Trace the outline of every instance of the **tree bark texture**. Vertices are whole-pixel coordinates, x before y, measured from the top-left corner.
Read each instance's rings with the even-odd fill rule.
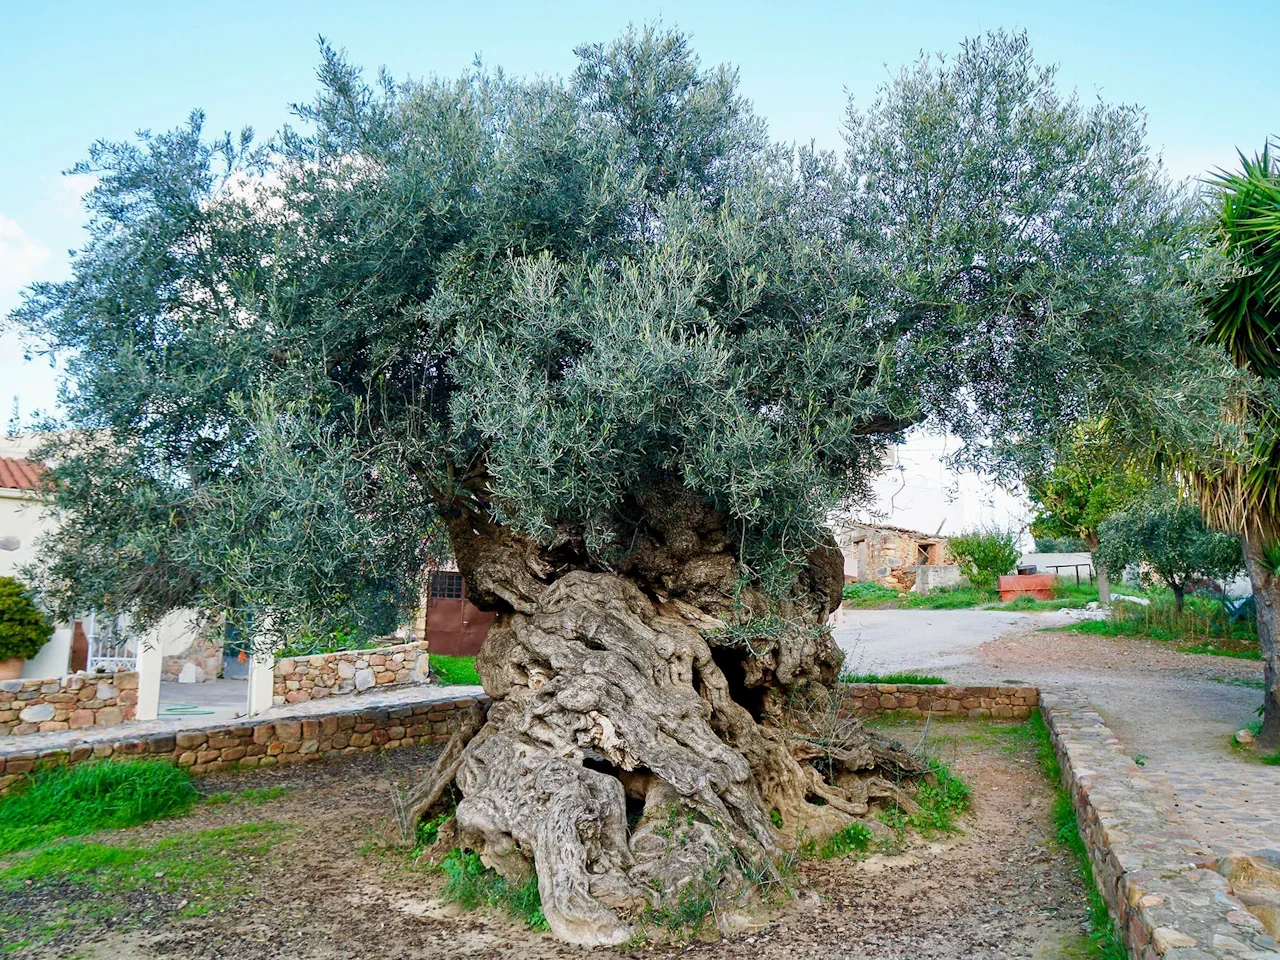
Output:
[[[442,781],[451,780],[457,793],[456,824],[460,841],[508,879],[521,882],[536,868],[544,913],[555,936],[583,945],[618,944],[633,935],[632,921],[648,909],[676,901],[690,884],[706,884],[728,897],[746,891],[748,876],[767,875],[782,852],[809,838],[820,840],[872,812],[878,800],[912,805],[897,783],[924,770],[921,762],[897,744],[872,735],[834,705],[832,692],[844,656],[824,625],[842,594],[842,557],[832,538],[812,552],[787,596],[768,604],[759,590],[739,583],[740,568],[724,518],[702,502],[678,492],[646,501],[628,556],[611,570],[586,563],[574,540],[544,549],[471,513],[449,520],[457,560],[474,601],[501,611],[476,661],[491,704],[486,721],[463,746],[461,737],[420,795],[439,799]],[[434,800],[414,812],[425,817],[441,806]]]
[[[1263,564],[1263,546],[1273,534],[1269,531],[1249,533],[1245,538],[1245,557],[1255,599],[1259,645],[1264,667],[1263,727],[1256,743],[1260,751],[1280,751],[1280,577]]]

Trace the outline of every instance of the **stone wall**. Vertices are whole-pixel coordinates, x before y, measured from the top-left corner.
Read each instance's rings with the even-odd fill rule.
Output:
[[[917,716],[1025,719],[1039,704],[1039,690],[1034,687],[1006,687],[900,684],[851,684],[846,687],[848,699],[857,715],[866,716],[894,713]]]
[[[0,681],[0,737],[120,724],[133,718],[137,700],[138,678],[136,672],[127,671],[110,674],[91,674],[83,672],[56,678]]]
[[[162,662],[162,681],[178,681],[182,679],[184,667],[190,664],[194,670],[194,683],[217,678],[221,674],[223,655],[223,641],[219,638],[199,637],[183,650],[172,654],[165,651]],[[188,676],[193,673],[189,669]]]
[[[274,664],[273,701],[275,705],[298,703],[330,696],[362,692],[374,687],[426,681],[428,671],[427,644],[424,640],[389,646],[281,659]]]
[[[1121,742],[1077,690],[1045,691],[1043,712],[1061,769],[1062,785],[1071,799],[1095,880],[1133,960],[1209,960],[1215,958],[1280,959],[1280,947],[1237,896],[1213,852],[1201,845],[1179,820],[1172,800],[1131,758]]]
[[[125,729],[116,737],[93,736],[85,741],[31,751],[0,750],[0,793],[33,770],[47,766],[80,763],[100,758],[153,758],[188,768],[194,775],[238,768],[266,767],[316,761],[354,753],[447,742],[453,731],[455,712],[489,701],[484,695],[393,707],[360,708],[358,700],[336,702],[334,712],[310,718],[266,719],[232,725],[214,724],[180,731],[130,735]]]

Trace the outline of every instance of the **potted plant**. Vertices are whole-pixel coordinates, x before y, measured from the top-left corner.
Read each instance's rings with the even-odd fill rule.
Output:
[[[35,604],[29,592],[17,581],[10,577],[0,577],[0,680],[16,679],[21,676],[23,660],[33,658],[53,634],[53,626],[41,610]]]

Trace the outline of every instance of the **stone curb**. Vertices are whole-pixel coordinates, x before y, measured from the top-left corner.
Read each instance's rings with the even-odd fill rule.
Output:
[[[1072,689],[1044,690],[1041,696],[1042,711],[1060,764],[1063,786],[1071,798],[1099,890],[1118,925],[1130,956],[1136,960],[1210,960],[1280,960],[1280,947],[1235,895],[1228,880],[1217,872],[1216,857],[1174,821],[1172,798],[1145,775],[1082,693]]]

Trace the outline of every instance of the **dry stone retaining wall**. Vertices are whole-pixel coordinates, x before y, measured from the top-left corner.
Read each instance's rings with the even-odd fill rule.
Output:
[[[424,640],[389,646],[281,659],[275,663],[273,682],[273,701],[275,705],[300,703],[329,696],[357,693],[374,687],[425,681],[427,677],[427,644]]]
[[[973,718],[1026,719],[1039,704],[1039,690],[1034,687],[1003,687],[903,684],[850,684],[845,688],[854,712],[860,716],[874,716],[886,713],[899,713],[912,716],[965,716]]]
[[[1119,927],[1130,956],[1136,960],[1210,960],[1216,958],[1243,960],[1280,960],[1280,947],[1235,894],[1228,879],[1218,872],[1218,859],[1179,824],[1171,797],[1128,756],[1123,745],[1078,691],[1044,691],[1044,714],[1060,764],[1064,789],[1069,793],[1099,889]]]
[[[198,775],[237,768],[266,767],[316,761],[355,753],[447,742],[453,731],[455,712],[489,702],[483,696],[381,707],[363,707],[345,704],[331,713],[313,716],[245,721],[234,725],[220,724],[131,736],[123,729],[117,737],[94,736],[83,741],[29,751],[0,749],[0,792],[37,768],[108,758],[150,758],[175,763]]]
[[[0,681],[0,737],[115,725],[133,718],[137,700],[138,678],[136,672],[123,671],[112,674],[92,674],[83,672],[56,678]]]

